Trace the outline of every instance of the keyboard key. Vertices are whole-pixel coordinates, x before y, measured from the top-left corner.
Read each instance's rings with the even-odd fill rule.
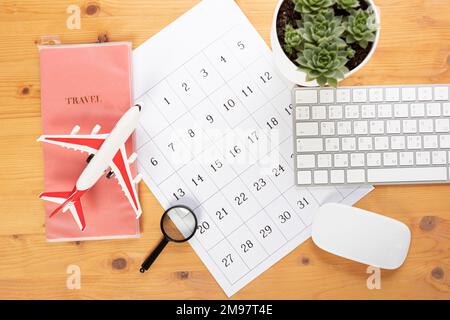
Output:
[[[329,106],[329,119],[331,120],[338,119],[342,119],[343,117],[343,110],[342,106],[338,105],[331,105],[333,106]]]
[[[345,108],[345,118],[350,119],[354,119],[359,118],[359,106],[357,105],[346,105]]]
[[[449,100],[449,93],[448,86],[444,86],[440,87],[434,87],[434,99],[438,101],[444,101]]]
[[[356,88],[358,89],[353,89],[353,102],[359,103],[361,102],[365,102],[368,100],[367,97],[367,90],[363,88]]]
[[[335,135],[335,123],[333,122],[322,122],[321,125],[321,129],[320,131],[322,136],[333,135]]]
[[[349,89],[340,88],[336,90],[336,102],[339,103],[346,103],[350,102],[350,89]]]
[[[345,183],[345,178],[344,180],[345,172],[344,170],[331,170],[330,175],[331,184],[332,183],[341,184]]]
[[[378,117],[381,118],[391,118],[392,116],[392,105],[390,104],[387,104],[383,105],[378,105]]]
[[[383,101],[383,89],[381,88],[370,88],[369,91],[369,101],[372,102],[378,102]]]
[[[377,137],[373,138],[375,139],[374,144],[375,142],[375,150],[388,150],[389,148],[389,137],[382,136],[384,137]]]
[[[361,153],[350,154],[350,161],[351,167],[364,167],[365,165],[365,154]]]
[[[317,161],[319,169],[320,168],[328,168],[332,166],[332,158],[331,154],[319,154],[317,157]]]
[[[431,87],[419,87],[418,90],[418,100],[423,101],[429,101],[433,100],[433,88]]]
[[[310,185],[312,182],[312,176],[310,171],[298,171],[297,176],[297,180],[298,184],[303,185]]]
[[[406,141],[405,137],[403,136],[394,136],[392,137],[391,138],[391,149],[396,150],[400,150],[405,149],[406,145],[405,141]]]
[[[400,101],[400,92],[399,88],[391,87],[385,89],[385,100],[389,102]]]
[[[444,151],[433,151],[432,154],[432,163],[433,165],[437,165],[446,164],[447,162],[447,153]]]
[[[365,181],[365,170],[363,169],[350,169],[352,170],[347,170],[347,183],[364,183]]]
[[[297,136],[317,136],[319,133],[319,124],[316,122],[298,122],[297,124],[296,122],[297,129],[296,127]]]
[[[424,148],[427,149],[437,149],[438,147],[438,137],[435,135],[427,135],[423,137],[424,143]]]
[[[430,152],[424,151],[419,151],[421,152],[416,152],[416,165],[428,165],[431,163]]]
[[[417,131],[417,120],[404,120],[402,121],[403,127],[403,133],[416,133]]]
[[[375,110],[375,105],[362,105],[361,110],[362,118],[367,118],[365,119],[374,118],[376,117]]]
[[[321,120],[326,119],[326,107],[324,106],[313,106],[312,109],[312,119],[317,120]]]
[[[329,138],[325,139],[325,150],[329,152],[332,151],[338,151],[340,147],[339,138]]]
[[[413,165],[414,163],[414,153],[412,152],[401,152],[399,161],[401,166],[406,166]]]
[[[352,151],[356,150],[356,138],[352,137],[353,138],[342,138],[341,141],[341,147],[343,151]]]
[[[422,133],[432,133],[433,131],[433,120],[431,119],[423,119],[419,120],[419,132]]]
[[[400,120],[388,120],[386,123],[386,130],[388,134],[397,134],[401,132],[401,124]]]
[[[373,146],[372,139],[372,137],[361,137],[359,138],[358,139],[358,149],[361,151],[367,151],[372,150]]]
[[[447,178],[447,167],[433,167],[431,168],[404,168],[382,169],[368,169],[367,175],[369,183],[379,183],[402,182],[410,182],[433,181],[445,181]]]
[[[330,89],[321,89],[319,92],[319,98],[320,103],[333,103],[334,101],[334,90]]]
[[[402,88],[402,101],[415,101],[416,99],[416,88],[412,87],[405,87],[407,88]]]
[[[328,182],[328,171],[322,170],[318,170],[314,172],[314,183],[317,184],[327,184]]]
[[[318,152],[323,151],[323,143],[322,138],[306,138],[302,139],[297,139],[297,151],[300,152]]]
[[[443,115],[446,116],[450,116],[450,103],[445,103],[442,105],[443,109]]]
[[[297,155],[297,164],[298,168],[303,169],[314,168],[316,167],[315,156],[316,155]]]
[[[343,122],[338,122],[337,126],[338,130],[338,135],[349,135],[351,134],[351,130],[352,124],[350,121],[347,121]]]
[[[383,154],[383,164],[386,166],[397,166],[398,162],[398,154],[394,152],[387,152]]]
[[[394,116],[397,117],[405,117],[405,118],[409,116],[409,106],[406,104],[395,104],[394,107]]]
[[[384,134],[384,121],[370,121],[370,133],[373,134]]]
[[[432,117],[437,117],[441,115],[441,104],[439,103],[427,103],[426,106],[426,112],[427,116]]]
[[[440,148],[446,148],[446,149],[450,148],[450,135],[441,135],[439,138],[439,144]]]
[[[422,140],[421,136],[408,136],[407,139],[407,149],[421,149],[422,147]]]
[[[355,121],[354,124],[354,129],[353,131],[355,135],[367,134],[368,132],[368,122],[366,121]]]
[[[302,90],[297,90],[295,91],[296,103],[299,104],[314,104],[318,102],[317,90],[305,89],[300,89]]]
[[[349,162],[348,158],[348,154],[335,154],[334,157],[334,167],[348,167]]]
[[[436,132],[443,133],[449,132],[450,130],[450,119],[436,119],[435,122],[435,128]]]
[[[425,105],[422,103],[412,103],[410,107],[410,111],[411,117],[424,117],[425,113]]]
[[[296,119],[299,120],[309,120],[310,118],[310,108],[305,106],[301,107],[297,107],[296,110]]]
[[[377,167],[381,165],[381,154],[379,153],[368,153],[367,156],[367,166],[371,167],[372,166],[377,166]]]

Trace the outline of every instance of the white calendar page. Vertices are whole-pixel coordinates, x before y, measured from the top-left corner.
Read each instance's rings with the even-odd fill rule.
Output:
[[[331,201],[352,204],[371,191],[371,187],[327,188],[299,188],[294,185],[291,90],[292,85],[279,76],[272,63],[271,51],[233,0],[205,0],[135,50],[133,56],[135,98],[143,107],[143,113],[136,134],[139,170],[142,174],[145,182],[164,208],[181,204],[193,209],[198,218],[198,229],[190,243],[228,296],[232,295],[308,238],[313,215],[320,204]]]

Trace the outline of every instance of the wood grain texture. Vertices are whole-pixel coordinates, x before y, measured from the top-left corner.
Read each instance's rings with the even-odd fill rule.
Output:
[[[198,0],[109,0],[94,2],[75,0],[2,0],[0,4],[0,142],[0,298],[115,299],[192,298],[221,299],[226,297],[218,285],[189,245],[170,245],[149,272],[143,276],[137,271],[142,259],[160,239],[158,222],[163,209],[142,182],[140,195],[144,211],[141,239],[54,244],[45,242],[43,203],[36,197],[43,187],[43,167],[41,147],[34,141],[40,133],[40,89],[37,45],[43,35],[59,35],[63,43],[90,43],[105,35],[111,41],[132,41],[135,48],[195,4]],[[407,223],[412,230],[412,244],[409,256],[403,267],[395,271],[381,271],[381,290],[368,290],[366,267],[323,252],[307,241],[239,292],[232,298],[263,299],[269,298],[342,299],[411,299],[450,299],[450,185],[436,186],[400,186],[379,187],[358,203],[359,207],[379,212]],[[344,82],[348,85],[423,83],[450,83],[450,1],[444,0],[375,0],[381,9],[382,29],[380,44],[373,58],[365,68]],[[275,0],[238,0],[239,5],[268,43]],[[77,3],[82,9],[81,30],[67,30],[66,25],[66,7]],[[81,290],[66,289],[66,267],[71,264],[81,266]]]

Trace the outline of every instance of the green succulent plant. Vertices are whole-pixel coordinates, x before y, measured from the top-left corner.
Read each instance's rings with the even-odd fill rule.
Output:
[[[345,28],[342,24],[342,16],[335,16],[333,10],[329,9],[318,13],[317,15],[303,14],[299,31],[304,41],[317,45],[324,43],[336,43],[340,47],[345,47],[346,45],[345,41],[339,37],[345,32]]]
[[[364,10],[360,9],[352,12],[350,16],[348,16],[347,21],[344,22],[344,26],[346,30],[346,42],[350,44],[356,42],[359,46],[363,48],[367,48],[369,42],[374,42],[375,38],[375,34],[377,29],[376,21],[374,12],[370,9]]]
[[[295,6],[294,10],[301,13],[306,14],[315,14],[322,10],[330,7],[334,5],[336,1],[337,0],[291,0],[294,2]]]
[[[300,35],[299,29],[295,29],[292,25],[287,25],[285,30],[284,39],[285,43],[284,48],[286,52],[290,55],[291,55],[297,51],[301,51],[302,38],[301,33]]]
[[[359,0],[336,0],[336,1],[338,8],[345,10],[349,12],[350,12],[356,8],[360,7],[358,6],[360,5]]]
[[[347,56],[348,55],[347,50],[341,48],[335,43],[330,44],[324,43],[318,46],[306,43],[303,50],[299,53],[296,61],[299,65],[300,70],[306,73],[306,81],[311,81],[316,80],[320,86],[324,86],[328,84],[333,87],[337,87],[337,83],[339,79],[343,79],[345,74],[349,72],[349,71],[345,65],[348,61]]]

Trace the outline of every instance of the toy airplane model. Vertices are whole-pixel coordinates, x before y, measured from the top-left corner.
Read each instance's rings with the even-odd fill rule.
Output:
[[[143,177],[139,175],[132,179],[129,165],[136,160],[137,154],[133,153],[128,159],[125,148],[125,143],[137,126],[140,114],[141,106],[135,105],[128,110],[119,120],[110,134],[98,134],[101,125],[96,125],[90,134],[86,135],[77,135],[80,129],[80,126],[75,126],[70,135],[43,135],[38,138],[39,141],[57,145],[88,153],[88,164],[79,177],[72,191],[66,192],[46,192],[39,194],[41,199],[60,204],[50,215],[50,218],[60,211],[64,212],[70,210],[79,228],[84,231],[86,227],[85,220],[80,199],[106,172],[106,178],[116,177],[132,207],[138,219],[142,212],[137,194],[136,185]]]

